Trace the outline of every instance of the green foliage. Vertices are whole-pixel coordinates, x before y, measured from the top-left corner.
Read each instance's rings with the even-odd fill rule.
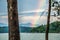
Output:
[[[58,21],[51,23],[49,29],[49,33],[59,33],[60,31],[60,22],[56,22]],[[47,25],[43,25],[39,26],[35,28],[34,28],[30,31],[33,33],[37,32],[35,33],[45,33]]]
[[[40,26],[32,29],[31,32],[35,33],[36,32],[40,32],[38,33],[42,32],[41,33],[45,32],[45,29],[43,25]]]

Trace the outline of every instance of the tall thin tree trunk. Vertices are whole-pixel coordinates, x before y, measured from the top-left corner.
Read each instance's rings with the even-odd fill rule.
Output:
[[[8,4],[7,2],[8,6],[8,18],[9,30],[9,40],[20,40],[19,30],[18,17],[17,4],[17,0],[7,0]]]
[[[49,0],[49,6],[48,13],[47,24],[46,32],[46,36],[45,40],[49,40],[48,39],[49,27],[50,19],[51,7],[51,0]]]

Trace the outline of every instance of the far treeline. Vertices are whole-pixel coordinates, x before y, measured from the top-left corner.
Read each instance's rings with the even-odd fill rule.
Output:
[[[49,33],[60,33],[60,22],[56,21],[56,22],[51,23],[49,29]],[[46,29],[47,25],[43,25],[39,26],[35,28],[34,28],[30,31],[33,33],[45,33],[46,31]]]

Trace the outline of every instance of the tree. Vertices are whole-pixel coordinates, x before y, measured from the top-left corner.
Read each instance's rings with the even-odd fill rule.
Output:
[[[49,0],[49,5],[48,14],[47,23],[46,34],[46,40],[48,40],[48,36],[49,28],[50,17],[51,9],[51,0]]]
[[[60,19],[59,15],[60,17],[60,3],[56,1],[54,1],[53,6],[54,7],[56,7],[52,10],[55,11],[57,10],[57,16],[56,16],[58,20],[57,19],[57,27],[59,27],[58,21],[59,23],[58,19],[59,21]]]
[[[9,40],[20,40],[19,30],[18,17],[17,4],[17,0],[7,0],[8,4],[8,18],[9,30]]]

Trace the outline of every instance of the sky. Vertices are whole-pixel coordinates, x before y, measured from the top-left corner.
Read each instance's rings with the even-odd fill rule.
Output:
[[[18,0],[18,8],[19,20],[19,24],[22,26],[26,26],[27,24],[27,26],[31,27],[35,27],[40,25],[48,23],[47,22],[47,15],[46,17],[47,13],[45,12],[48,12],[48,7],[49,3],[48,5],[48,0]],[[0,0],[0,23],[2,23],[8,25],[8,17],[7,4],[7,0]],[[58,20],[55,18],[57,17],[51,17],[50,21],[51,19],[51,22]],[[43,12],[44,14],[42,17]],[[55,20],[55,19],[56,19],[57,20]],[[29,24],[30,25],[28,25],[28,24]]]

